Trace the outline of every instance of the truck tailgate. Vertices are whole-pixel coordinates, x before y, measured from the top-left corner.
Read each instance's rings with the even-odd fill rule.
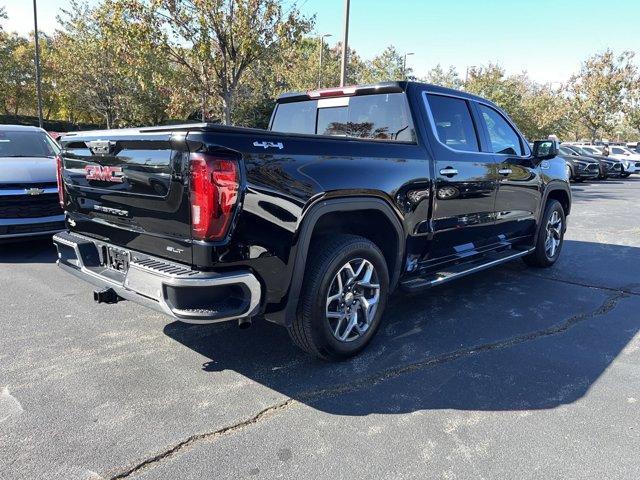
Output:
[[[73,231],[91,236],[108,243],[190,264],[192,259],[191,246],[190,209],[187,168],[189,162],[183,162],[183,156],[188,155],[184,141],[184,133],[176,137],[169,132],[114,131],[110,132],[91,132],[68,135],[62,139],[62,159],[64,184],[67,192],[65,208]]]

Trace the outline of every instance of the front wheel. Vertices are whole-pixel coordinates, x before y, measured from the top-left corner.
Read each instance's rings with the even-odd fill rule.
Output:
[[[621,174],[621,177],[623,178],[627,178],[632,174],[628,172],[625,172]]]
[[[339,235],[334,238],[315,242],[310,250],[315,253],[306,270],[298,312],[288,331],[294,343],[303,350],[325,360],[345,359],[358,353],[369,343],[379,326],[386,303],[389,287],[388,269],[383,254],[375,244],[367,239],[353,235]]]
[[[560,254],[563,245],[564,235],[566,228],[566,219],[563,207],[557,200],[550,200],[546,206],[536,243],[535,248],[533,252],[523,257],[523,259],[527,265],[537,267],[543,268],[552,266],[557,260]]]

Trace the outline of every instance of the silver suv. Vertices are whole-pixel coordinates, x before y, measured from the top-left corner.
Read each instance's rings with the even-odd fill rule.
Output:
[[[0,241],[28,237],[50,235],[64,228],[64,215],[59,202],[57,182],[57,169],[56,156],[59,152],[59,147],[44,130],[36,127],[11,125],[0,125]]]

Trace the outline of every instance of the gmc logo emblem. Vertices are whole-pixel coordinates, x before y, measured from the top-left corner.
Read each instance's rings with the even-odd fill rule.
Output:
[[[93,180],[117,183],[122,183],[124,179],[122,171],[122,167],[118,167],[94,165],[85,166],[86,176],[86,180]]]

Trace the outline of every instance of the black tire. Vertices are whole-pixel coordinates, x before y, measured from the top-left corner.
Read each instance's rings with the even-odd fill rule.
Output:
[[[627,178],[632,174],[628,172],[623,173],[621,174],[621,178]]]
[[[533,267],[544,268],[552,266],[557,260],[560,254],[564,241],[564,234],[566,230],[566,219],[563,207],[558,201],[552,199],[547,202],[544,214],[542,218],[539,232],[534,251],[523,257],[523,261],[528,265]],[[559,229],[559,243],[554,249],[553,255],[551,255],[547,247],[547,235],[549,224],[555,212],[557,214],[561,222]]]
[[[293,342],[301,349],[324,360],[341,360],[355,355],[365,348],[378,329],[386,303],[389,290],[389,280],[387,264],[381,251],[374,243],[363,237],[352,235],[339,235],[333,238],[323,238],[316,242],[309,248],[312,255],[306,267],[301,296],[296,317],[288,331]],[[327,314],[328,307],[327,300],[331,292],[335,293],[336,279],[348,262],[353,262],[357,267],[359,260],[366,260],[372,265],[379,285],[377,307],[367,328],[361,335],[357,327],[357,338],[347,341],[342,341],[337,338]],[[363,307],[356,306],[360,320],[364,320]],[[341,303],[336,307],[341,307],[345,303]]]

